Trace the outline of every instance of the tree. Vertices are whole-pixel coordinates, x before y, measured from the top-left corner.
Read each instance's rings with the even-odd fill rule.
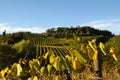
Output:
[[[5,38],[6,34],[6,30],[4,30],[3,34],[3,38]]]

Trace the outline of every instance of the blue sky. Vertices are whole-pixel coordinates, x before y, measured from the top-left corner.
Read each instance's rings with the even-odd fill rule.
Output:
[[[8,33],[12,32],[23,31],[30,31],[35,33],[39,33],[43,32],[49,28],[61,26],[62,27],[67,27],[80,25],[81,26],[91,26],[98,29],[104,29],[109,30],[114,33],[119,35],[120,31],[120,9],[120,0],[0,0],[0,32],[1,34],[4,30],[5,28]]]

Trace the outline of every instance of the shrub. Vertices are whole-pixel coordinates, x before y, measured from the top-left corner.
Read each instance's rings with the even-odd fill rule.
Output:
[[[20,41],[21,42],[16,43],[11,47],[16,50],[18,54],[17,53],[18,58],[24,58],[26,57],[31,58],[29,57],[33,58],[35,54],[34,53],[34,45],[32,43],[31,44],[29,40],[24,40],[24,39]],[[30,55],[31,55],[31,56],[30,57]]]
[[[106,47],[106,51],[108,56],[104,58],[105,62],[104,60],[104,65],[103,65],[105,69],[105,65],[106,67],[106,68],[108,71],[111,70],[112,66],[113,68],[116,67],[119,69],[120,69],[120,62],[119,64],[120,58],[120,35],[117,35],[112,38],[107,41],[109,42],[106,42],[105,47]],[[114,48],[115,50],[114,54],[115,54],[118,60],[116,62],[113,57],[113,52],[111,55],[110,50],[110,48]]]
[[[15,55],[16,57],[16,50],[11,48],[11,46],[6,44],[4,45],[0,45],[0,68],[2,68],[8,66],[13,63],[14,63],[16,59]]]

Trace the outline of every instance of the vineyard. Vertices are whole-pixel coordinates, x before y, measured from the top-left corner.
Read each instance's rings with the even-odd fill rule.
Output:
[[[40,39],[30,40],[34,43],[36,50],[36,56],[41,56],[48,52],[54,52],[54,53],[56,56],[62,54],[60,55],[64,55],[64,56],[70,53],[69,48],[68,50],[68,46],[64,46],[64,43],[59,43],[61,42],[57,39],[43,39],[45,38],[42,39],[38,38]]]
[[[113,73],[117,74],[112,76],[114,77],[111,79],[120,79],[119,72],[118,72],[120,68],[118,63],[117,67],[116,65],[117,63],[119,60],[116,52],[114,47],[110,48],[110,50],[111,56],[109,56],[110,54],[106,52],[106,49],[103,43],[99,42],[98,46],[97,44],[91,41],[86,42],[88,43],[79,43],[78,41],[71,39],[50,38],[47,38],[40,36],[34,36],[30,37],[27,37],[21,41],[23,41],[23,42],[32,44],[32,45],[34,48],[35,57],[34,57],[30,60],[26,59],[27,55],[27,53],[24,58],[20,58],[18,62],[17,63],[13,63],[10,67],[7,67],[3,69],[1,69],[0,74],[0,80],[109,80],[111,73],[115,72]],[[112,59],[112,63],[115,64],[115,66],[113,65],[111,70],[107,68],[109,63],[107,63],[107,59],[108,60],[111,58]],[[13,48],[17,48],[15,44]]]

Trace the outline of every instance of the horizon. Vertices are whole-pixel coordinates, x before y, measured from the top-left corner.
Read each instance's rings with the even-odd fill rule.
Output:
[[[120,4],[119,6],[120,1],[118,0],[102,0],[98,1],[94,0],[74,0],[76,1],[70,0],[50,0],[52,1],[46,0],[19,0],[21,1],[15,0],[1,0],[0,7],[1,12],[0,17],[0,34],[2,34],[2,33],[5,29],[7,33],[11,33],[23,31],[28,31],[34,33],[41,33],[47,30],[48,29],[59,27],[63,27],[80,26],[90,26],[96,29],[103,30],[107,30],[112,32],[112,34],[119,34],[120,32],[120,10],[119,12]]]
[[[0,35],[3,35],[3,32],[7,33],[5,34],[10,34],[22,32],[29,32],[35,34],[33,33],[38,34],[46,33],[48,29],[42,32],[39,33],[35,32],[27,31],[23,31],[11,32],[7,32],[6,28],[2,33],[0,33]],[[54,29],[61,28],[69,28],[73,27],[74,28],[79,27],[77,26],[82,27],[90,27],[95,29],[97,28],[93,28],[95,27],[87,26],[78,26],[80,25],[76,26],[64,27],[60,26],[62,27],[55,27],[49,28],[49,29],[56,28]],[[112,31],[107,30],[105,30],[110,32],[114,35],[114,33],[111,32]],[[97,29],[98,30],[104,30],[102,29]],[[120,34],[115,34],[115,35],[119,35]]]

